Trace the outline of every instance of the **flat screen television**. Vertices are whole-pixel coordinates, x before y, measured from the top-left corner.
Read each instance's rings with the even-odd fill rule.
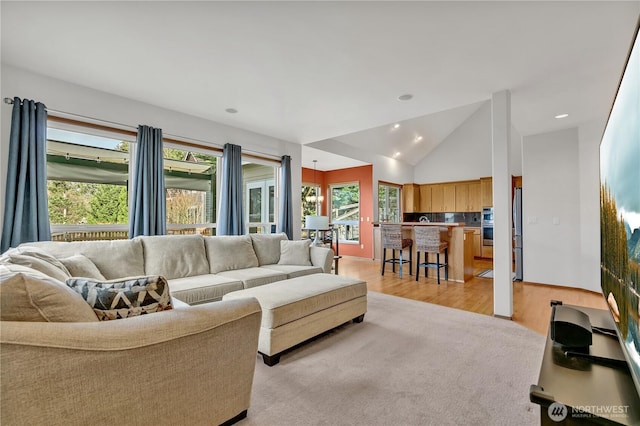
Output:
[[[640,338],[639,319],[640,267],[640,42],[638,34],[639,20],[627,60],[600,144],[600,215],[601,237],[601,287],[615,321],[617,329],[617,333],[637,390],[640,395]]]

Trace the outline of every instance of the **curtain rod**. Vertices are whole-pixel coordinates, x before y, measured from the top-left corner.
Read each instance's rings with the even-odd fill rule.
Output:
[[[48,116],[48,120],[69,124],[82,126],[100,130],[125,134],[129,136],[137,137],[137,126],[133,126],[90,117],[46,108],[48,113],[53,114]],[[167,136],[174,136],[172,137],[165,137],[163,134],[163,140],[170,143],[187,147],[214,151],[222,153],[224,148],[192,142],[183,139],[189,139],[178,136],[167,134]],[[276,159],[271,157],[267,157],[268,154],[259,155],[247,152],[243,152],[242,156],[280,164],[280,159]],[[64,117],[61,115],[69,115],[77,117],[87,120],[97,121],[110,124],[110,125],[100,124]],[[3,100],[7,104],[14,104],[14,100],[6,96]],[[122,126],[132,129],[136,129],[136,131],[119,128],[110,126],[111,125]],[[206,143],[206,141],[192,139],[198,142]],[[176,140],[174,137],[181,138]]]

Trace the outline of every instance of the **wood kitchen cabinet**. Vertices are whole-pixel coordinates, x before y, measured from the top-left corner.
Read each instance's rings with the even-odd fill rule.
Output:
[[[492,177],[480,178],[481,190],[481,199],[482,207],[493,207],[492,183]]]
[[[469,183],[459,183],[455,185],[455,212],[468,212],[469,210],[468,196],[469,196]]]
[[[421,185],[419,190],[420,194],[420,212],[432,212],[432,185],[424,184],[426,185]]]
[[[465,228],[473,231],[473,256],[476,257],[482,257],[482,248],[481,233],[481,229],[479,228]]]
[[[420,212],[420,190],[419,185],[411,183],[403,185],[402,195],[403,201],[403,213],[409,213]]]
[[[431,185],[431,212],[444,212],[444,197],[443,186],[445,185],[438,184]]]
[[[480,181],[469,183],[468,198],[468,203],[469,209],[466,211],[473,212],[481,212],[482,208],[481,197],[481,185]]]
[[[455,184],[455,212],[480,212],[482,208],[481,203],[481,188],[480,181],[474,182],[461,182]]]
[[[455,195],[456,185],[451,183],[451,184],[442,184],[443,192],[443,212],[456,212],[456,204],[455,206],[456,199]]]

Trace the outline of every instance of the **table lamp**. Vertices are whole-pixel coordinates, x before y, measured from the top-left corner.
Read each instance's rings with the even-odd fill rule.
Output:
[[[329,216],[322,216],[308,215],[305,220],[306,228],[309,229],[315,230],[315,238],[311,245],[315,246],[322,245],[318,238],[319,230],[325,230],[329,229]]]

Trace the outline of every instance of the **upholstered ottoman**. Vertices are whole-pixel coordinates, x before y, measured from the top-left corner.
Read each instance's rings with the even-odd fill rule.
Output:
[[[367,309],[367,291],[366,282],[357,279],[325,273],[320,273],[290,279],[224,294],[223,300],[251,297],[257,298],[262,308],[262,319],[259,340],[258,351],[262,354],[265,364],[272,366],[278,363],[282,352],[319,334],[349,321],[362,322]]]

